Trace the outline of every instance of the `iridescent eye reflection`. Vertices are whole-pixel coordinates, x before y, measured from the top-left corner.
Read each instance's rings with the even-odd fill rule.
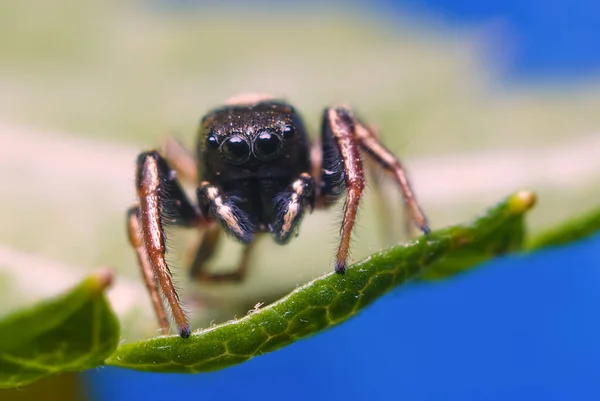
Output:
[[[206,145],[208,149],[217,149],[218,147],[219,146],[217,137],[213,134],[211,134],[207,136],[206,141]]]
[[[254,141],[253,148],[254,153],[256,157],[262,160],[266,160],[271,159],[277,156],[282,144],[282,140],[276,133],[269,131],[263,131],[258,135]]]
[[[290,125],[286,125],[283,130],[283,135],[285,139],[292,137],[295,131],[294,127]]]

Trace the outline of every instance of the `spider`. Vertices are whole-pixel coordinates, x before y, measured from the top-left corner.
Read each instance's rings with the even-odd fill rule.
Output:
[[[289,102],[265,95],[241,95],[228,100],[225,105],[209,112],[201,121],[195,157],[174,139],[167,140],[161,152],[154,150],[141,153],[137,158],[136,185],[139,204],[129,209],[127,216],[129,240],[135,251],[162,333],[167,333],[170,325],[161,295],[166,299],[181,337],[190,337],[190,325],[173,284],[168,264],[165,259],[166,247],[165,225],[173,225],[199,229],[204,234],[190,268],[192,278],[203,281],[238,281],[243,279],[248,268],[250,256],[258,235],[269,233],[277,244],[286,244],[296,235],[304,215],[316,208],[328,208],[346,192],[339,242],[334,263],[335,272],[343,275],[347,267],[351,235],[365,183],[364,169],[361,152],[394,178],[400,189],[413,222],[426,235],[429,231],[427,221],[417,202],[400,162],[379,140],[373,129],[357,118],[348,107],[342,105],[324,109],[320,140],[310,142],[300,116]],[[205,271],[206,263],[214,253],[222,231],[245,245],[238,267],[232,273],[214,274]],[[178,181],[178,176],[197,184],[197,206],[190,201]]]

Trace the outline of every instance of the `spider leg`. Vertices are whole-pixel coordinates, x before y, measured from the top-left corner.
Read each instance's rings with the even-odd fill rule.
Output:
[[[310,147],[311,174],[318,182],[318,184],[321,184],[319,180],[321,176],[322,171],[323,157],[323,147],[321,142],[318,138],[313,140]],[[318,202],[323,198],[320,195],[320,185],[315,186],[316,198],[316,202]]]
[[[161,300],[159,286],[154,273],[154,269],[149,260],[143,240],[142,231],[139,220],[140,210],[139,206],[134,206],[128,210],[127,214],[128,230],[128,235],[130,243],[135,250],[139,266],[141,270],[143,279],[146,285],[160,328],[161,334],[167,334],[170,326],[165,308]]]
[[[244,244],[248,244],[252,242],[254,238],[255,228],[247,213],[242,210],[239,205],[240,199],[233,196],[224,196],[219,188],[205,181],[201,183],[197,191],[198,199],[202,215],[214,217],[220,224],[228,234],[232,236]]]
[[[203,215],[212,216],[221,224],[211,226],[204,234],[190,268],[190,273],[193,278],[201,282],[212,282],[241,281],[245,276],[249,266],[252,253],[260,236],[254,234],[256,230],[248,215],[239,207],[240,200],[233,196],[226,196],[222,194],[219,188],[207,182],[202,182],[197,192],[200,207]],[[227,273],[212,273],[205,271],[206,264],[213,255],[220,241],[222,230],[241,242],[244,246],[241,258],[235,270]]]
[[[409,210],[415,224],[425,233],[429,232],[427,221],[416,200],[405,173],[398,159],[382,145],[374,131],[355,118],[347,107],[339,106],[325,110],[323,120],[321,139],[321,153],[312,152],[316,159],[321,161],[321,169],[319,183],[317,190],[317,206],[326,207],[338,199],[346,188],[347,192],[341,229],[341,236],[335,260],[335,271],[341,274],[345,272],[350,243],[351,235],[358,211],[358,206],[365,186],[364,167],[359,150],[364,150],[373,160],[387,172],[394,176],[403,194],[406,206]]]
[[[197,184],[198,180],[198,175],[197,162],[195,156],[179,141],[173,137],[168,137],[163,143],[161,148],[162,153],[169,164],[183,179],[193,184]]]
[[[231,281],[235,282],[239,282],[244,279],[249,268],[252,254],[258,241],[261,236],[257,235],[253,241],[244,246],[241,257],[236,267],[232,272],[222,273],[211,273],[206,271],[207,263],[213,255],[220,241],[221,236],[223,230],[220,226],[215,224],[206,231],[202,239],[190,268],[190,274],[192,278],[200,282],[218,282],[218,283]]]
[[[387,177],[382,177],[381,172],[375,168],[374,161],[369,158],[363,159],[365,169],[368,175],[367,186],[373,192],[375,205],[375,210],[380,228],[380,232],[383,242],[387,243],[398,237],[394,224],[390,224],[390,216],[392,216],[392,212],[391,203],[385,192],[384,185],[385,184],[384,179]]]
[[[398,237],[394,224],[390,224],[389,217],[393,212],[392,204],[389,198],[385,195],[383,186],[387,177],[382,177],[382,173],[389,175],[373,157],[364,158],[365,167],[369,175],[368,186],[373,189],[377,206],[376,209],[384,237],[385,242]],[[406,202],[403,202],[404,217],[403,221],[404,225],[403,229],[405,237],[408,239],[412,237],[414,233],[412,220],[407,216],[411,215],[410,210]],[[367,128],[371,131],[374,138],[379,141],[378,129],[368,124]]]
[[[409,182],[405,171],[399,160],[382,144],[375,133],[371,128],[355,119],[355,132],[361,148],[386,172],[394,177],[402,193],[405,203],[405,207],[412,219],[415,225],[423,232],[427,234],[430,230],[427,220],[418,203]],[[410,229],[406,230],[410,233]]]
[[[141,270],[152,299],[153,304],[163,333],[169,329],[164,306],[160,300],[159,288],[161,289],[169,305],[181,337],[189,337],[190,331],[188,320],[179,302],[179,298],[173,284],[170,271],[165,259],[166,249],[166,236],[164,230],[164,225],[169,223],[189,227],[197,226],[204,222],[198,210],[192,206],[164,158],[157,151],[149,151],[139,155],[137,161],[136,183],[139,205],[131,209],[128,214],[128,224],[129,238],[132,245],[136,250]]]
[[[276,215],[272,229],[274,236],[274,240],[279,244],[286,244],[291,239],[293,234],[295,234],[307,208],[313,209],[315,202],[315,184],[313,178],[306,172],[300,175],[288,188],[288,190],[276,195],[274,207]]]
[[[358,144],[354,132],[354,121],[349,112],[342,106],[325,110],[323,120],[321,139],[322,147],[321,157],[322,161],[318,192],[318,204],[322,207],[327,207],[340,197],[345,189],[347,193],[344,207],[340,241],[335,258],[335,271],[340,274],[345,274],[352,230],[357,216],[359,203],[365,186],[364,170]]]
[[[222,231],[221,226],[214,224],[206,230],[203,234],[193,260],[190,266],[189,271],[191,277],[194,278],[200,277],[203,273],[204,268],[206,264],[213,256],[220,242]]]

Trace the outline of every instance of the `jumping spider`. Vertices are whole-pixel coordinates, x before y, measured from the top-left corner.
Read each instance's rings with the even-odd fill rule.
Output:
[[[176,141],[168,139],[162,153],[154,150],[141,153],[137,160],[136,185],[139,204],[128,211],[128,229],[130,241],[135,250],[162,332],[167,334],[169,327],[166,311],[161,299],[161,291],[168,303],[181,337],[188,338],[191,332],[189,322],[182,308],[165,259],[165,224],[201,229],[204,235],[190,269],[191,277],[202,280],[242,280],[247,270],[249,257],[258,234],[269,233],[277,244],[286,244],[296,235],[305,211],[329,207],[346,191],[340,240],[334,263],[336,273],[344,274],[347,264],[350,239],[365,181],[361,151],[396,180],[413,221],[425,234],[429,232],[427,221],[414,196],[399,160],[381,144],[373,130],[354,116],[345,105],[324,110],[320,139],[310,143],[301,118],[292,106],[284,101],[262,95],[246,95],[231,99],[222,107],[210,111],[201,121],[195,158]],[[222,230],[245,245],[237,270],[227,274],[212,274],[203,269],[214,252]],[[175,174],[197,184],[197,207],[189,201]]]

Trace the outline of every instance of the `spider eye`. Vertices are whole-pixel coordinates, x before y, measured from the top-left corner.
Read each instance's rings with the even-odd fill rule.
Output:
[[[288,138],[294,135],[295,129],[294,127],[290,125],[286,125],[284,129],[283,130],[283,134],[285,138]]]
[[[240,135],[233,135],[224,142],[222,146],[222,153],[225,158],[232,163],[236,164],[240,164],[244,162],[249,158],[250,154],[250,147],[248,143],[245,138]]]
[[[218,140],[216,136],[212,134],[211,134],[207,136],[206,141],[206,145],[208,149],[217,149],[219,145],[218,142]]]
[[[282,144],[281,138],[277,134],[268,131],[264,131],[259,134],[254,141],[254,153],[259,159],[263,160],[267,160],[277,156]]]

